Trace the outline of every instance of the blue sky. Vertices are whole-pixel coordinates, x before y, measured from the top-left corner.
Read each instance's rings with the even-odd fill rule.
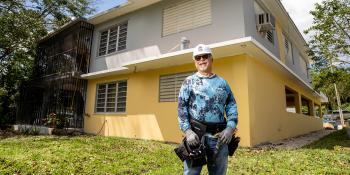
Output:
[[[96,10],[95,14],[99,13],[106,10],[114,7],[120,4],[127,2],[127,0],[97,0],[95,3]]]

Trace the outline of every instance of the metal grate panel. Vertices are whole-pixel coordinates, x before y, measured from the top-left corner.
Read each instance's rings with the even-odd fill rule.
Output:
[[[186,78],[187,77],[195,73],[193,72],[183,72],[185,73],[181,73],[166,75],[160,76],[160,80],[159,97],[159,101],[162,102],[173,102],[177,101],[178,95],[183,82]]]

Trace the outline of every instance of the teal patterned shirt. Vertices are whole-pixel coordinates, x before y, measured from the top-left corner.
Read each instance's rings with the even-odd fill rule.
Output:
[[[184,80],[179,93],[178,102],[178,119],[180,127],[183,132],[190,128],[189,118],[192,117],[198,120],[206,122],[216,123],[225,122],[224,112],[226,113],[227,121],[227,127],[235,129],[238,121],[237,118],[238,115],[236,102],[233,94],[226,80],[215,74],[209,77],[201,76],[198,72],[188,77]]]

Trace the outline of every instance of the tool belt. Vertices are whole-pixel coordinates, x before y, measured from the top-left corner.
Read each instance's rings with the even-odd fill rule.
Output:
[[[200,139],[201,139],[204,134],[207,133],[214,135],[223,131],[227,126],[226,121],[221,123],[213,123],[200,121],[196,119],[192,118],[190,118],[191,129],[198,135]],[[229,144],[228,145],[229,156],[233,156],[234,153],[238,147],[240,141],[240,137],[236,137],[234,134]]]
[[[200,137],[206,133],[210,133],[210,134],[214,135],[222,131],[226,128],[226,122],[216,123],[206,122],[200,121],[196,119],[192,118],[190,118],[191,129]]]
[[[187,143],[186,138],[183,139],[182,143],[177,146],[174,150],[177,155],[181,160],[182,161],[184,161],[188,159],[190,160],[190,167],[202,166],[206,164],[207,163],[206,158],[205,151],[205,147],[203,141],[203,137],[205,133],[210,133],[214,135],[222,131],[226,128],[226,122],[224,123],[212,123],[204,122],[191,118],[190,119],[191,129],[196,133],[201,141],[201,144],[197,146],[199,147],[194,148],[190,148],[188,144]],[[228,145],[229,156],[232,156],[237,148],[240,141],[240,137],[235,137],[234,134],[231,141]]]

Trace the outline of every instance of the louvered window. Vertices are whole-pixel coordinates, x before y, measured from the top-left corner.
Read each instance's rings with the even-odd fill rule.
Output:
[[[184,1],[181,1],[163,10],[163,37],[171,34],[177,33],[206,25],[211,24],[212,20],[211,4],[211,0],[188,0]]]
[[[309,77],[308,64],[306,60],[302,57],[300,53],[299,52],[299,57],[301,61],[300,60],[301,67],[304,73],[307,77],[308,79]]]
[[[102,84],[97,85],[97,86],[96,106],[95,111],[98,112],[125,112],[126,110],[126,99],[127,85],[127,81],[123,80],[123,81],[114,82],[110,83]]]
[[[287,38],[286,39],[286,36],[284,40],[286,53],[290,52],[289,51],[289,42]]]
[[[160,76],[160,80],[159,97],[159,101],[162,102],[173,102],[177,101],[179,91],[183,82],[186,78],[187,77],[195,73],[193,72],[187,72],[183,73],[179,73],[175,74],[167,75]]]
[[[267,31],[266,36],[267,40],[273,44],[274,44],[274,35],[273,31]]]
[[[285,52],[286,60],[292,60],[293,65],[294,63],[293,53],[292,44],[286,36],[287,35],[283,34],[284,44],[285,48]]]
[[[112,53],[126,49],[127,29],[128,24],[126,23],[122,23],[122,24],[115,26],[112,27],[100,33],[99,55],[100,56]]]

